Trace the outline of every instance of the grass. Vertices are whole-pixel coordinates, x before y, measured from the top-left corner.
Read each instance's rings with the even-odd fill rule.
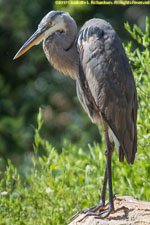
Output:
[[[0,183],[0,225],[62,225],[68,223],[68,218],[78,210],[83,208],[92,206],[98,203],[102,186],[104,172],[105,168],[104,139],[100,145],[95,143],[93,146],[88,146],[86,150],[79,148],[75,145],[73,145],[67,141],[64,145],[61,154],[58,154],[57,150],[47,141],[40,136],[40,132],[43,123],[41,110],[40,109],[37,119],[38,126],[35,130],[34,153],[32,156],[32,169],[25,177],[21,178],[16,168],[8,160],[8,166]],[[150,120],[149,95],[146,90],[150,90],[150,65],[149,60],[150,52],[148,48],[150,44],[150,40],[148,30],[149,22],[147,18],[145,35],[135,27],[131,30],[128,24],[125,26],[132,35],[143,47],[142,52],[139,49],[133,50],[130,42],[125,48],[132,66],[137,86],[139,107],[137,124],[138,130],[138,151],[134,165],[128,165],[126,162],[120,163],[116,152],[114,153],[112,161],[113,181],[113,191],[119,195],[130,195],[138,199],[150,201],[150,155],[149,151],[150,145]]]
[[[0,185],[1,196],[0,201],[0,224],[7,224],[19,225],[28,224],[35,225],[39,224],[43,225],[54,224],[62,225],[68,223],[68,218],[78,210],[83,208],[92,206],[98,203],[103,180],[103,176],[105,167],[104,144],[98,145],[88,146],[88,150],[78,149],[74,144],[74,146],[66,142],[61,154],[58,154],[56,149],[51,146],[49,142],[40,137],[40,130],[42,125],[41,110],[38,117],[38,127],[35,133],[35,142],[34,146],[35,152],[32,157],[33,167],[31,170],[30,174],[27,174],[24,180],[21,179],[16,168],[12,165],[10,161]],[[150,175],[149,156],[148,149],[144,152],[141,148],[138,152],[134,165],[132,166],[125,163],[120,163],[116,152],[114,153],[112,165],[113,175],[113,190],[121,195],[131,195],[138,199],[146,200],[150,200]],[[46,153],[42,156],[38,156],[38,152],[43,150]]]

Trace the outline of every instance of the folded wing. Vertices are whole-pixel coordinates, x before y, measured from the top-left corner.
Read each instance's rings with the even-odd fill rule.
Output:
[[[79,98],[85,110],[93,122],[96,122],[100,116],[106,121],[120,143],[120,150],[125,157],[128,163],[133,163],[137,149],[137,133],[136,129],[137,109],[137,96],[135,84],[131,70],[121,42],[115,31],[113,29],[110,24],[105,21],[98,19],[93,19],[89,21],[82,27],[77,40],[77,46],[80,58],[80,67],[77,82],[77,90]]]

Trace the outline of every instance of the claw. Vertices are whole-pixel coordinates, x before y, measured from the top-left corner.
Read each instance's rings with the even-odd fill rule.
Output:
[[[84,208],[86,209],[81,210],[76,213],[71,217],[70,216],[69,220],[72,220],[80,214],[85,213],[87,213],[89,210],[89,208]]]
[[[96,208],[96,206],[94,206],[90,208],[86,208],[82,210],[81,210],[76,213],[71,217],[70,216],[69,220],[73,220],[75,218],[80,214],[81,214],[85,213],[83,214],[90,212],[88,211],[92,211],[95,207]],[[97,210],[98,209],[96,209],[96,210]]]
[[[69,222],[70,221],[77,217],[80,213],[80,211],[78,211],[78,212],[74,214],[74,215],[69,218]]]
[[[101,208],[105,208],[107,207],[109,203],[108,203],[104,205],[101,201],[101,203],[97,205],[90,208],[86,208],[81,210],[76,213],[71,217],[70,216],[69,221],[73,220],[75,218],[79,215],[82,214],[86,214],[83,218],[78,221],[79,222],[80,222],[85,218],[88,216],[95,216],[95,218],[100,218],[101,215],[106,214],[106,215],[102,217],[105,218],[109,216],[109,214],[114,210],[110,208],[104,210]],[[116,199],[116,195],[119,193],[116,193],[113,195],[113,199]],[[100,212],[96,212],[96,211],[100,210],[101,210]]]
[[[105,218],[109,216],[110,214],[111,213],[115,210],[108,208],[110,209],[104,210],[106,211],[102,211],[96,214],[99,214],[95,216],[96,219],[100,219],[101,217],[101,215],[105,214],[106,215],[102,217],[104,218]]]
[[[101,218],[101,216],[101,215],[106,214],[106,215],[102,217],[103,218],[105,218],[109,216],[109,214],[113,212],[113,209],[108,208],[108,209],[97,213],[95,212],[89,212],[83,217],[79,220],[77,221],[80,222],[86,218],[86,217],[91,216],[95,216],[96,220],[97,219]]]
[[[99,204],[90,208],[86,208],[82,210],[79,211],[71,217],[70,216],[69,220],[73,220],[75,218],[80,214],[84,214],[88,215],[95,212],[96,211],[101,208],[105,206],[103,204]]]

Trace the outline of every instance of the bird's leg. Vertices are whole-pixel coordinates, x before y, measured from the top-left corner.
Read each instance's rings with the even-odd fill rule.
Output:
[[[90,208],[86,208],[77,212],[77,213],[70,218],[70,220],[74,219],[76,217],[80,214],[81,214],[85,213],[85,217],[84,215],[78,222],[80,222],[85,218],[89,216],[94,216],[97,218],[104,214],[103,218],[108,216],[114,209],[114,205],[113,200],[115,196],[113,196],[112,188],[112,184],[111,167],[111,159],[113,152],[113,146],[111,143],[110,148],[106,148],[105,152],[106,160],[106,167],[104,176],[104,180],[102,190],[99,204]],[[109,208],[104,210],[103,208],[105,205],[105,200],[106,192],[107,182],[108,180],[109,196]],[[100,210],[100,212],[95,212],[98,210]]]
[[[99,204],[90,208],[86,208],[77,212],[77,213],[70,218],[70,220],[74,219],[76,217],[80,214],[84,213],[86,214],[79,222],[83,220],[85,217],[90,216],[99,216],[105,212],[107,217],[114,208],[113,202],[113,198],[114,198],[112,191],[112,185],[111,168],[111,159],[113,152],[113,145],[111,144],[110,143],[108,138],[106,134],[105,140],[106,138],[106,148],[105,152],[106,160],[106,166],[105,171],[103,185],[100,200]],[[107,182],[108,180],[109,190],[109,209],[105,210],[103,210],[103,208],[105,205],[105,200],[106,192]],[[102,210],[98,213],[95,211],[99,210],[100,209]]]
[[[103,211],[99,213],[97,213],[97,216],[99,216],[103,214],[105,214],[105,218],[106,217],[114,210],[114,204],[113,197],[114,199],[112,188],[112,179],[111,166],[111,162],[112,156],[114,149],[114,143],[112,143],[109,141],[108,128],[108,127],[105,123],[104,125],[104,130],[105,138],[106,148],[105,152],[106,160],[106,167],[105,174],[106,172],[105,176],[107,177],[108,181],[109,197],[109,207],[108,209]],[[105,196],[105,193],[104,195],[103,192],[106,192],[106,188],[104,188],[104,185],[103,185],[102,195],[101,200],[102,198],[103,202],[105,202],[105,198],[104,199],[103,195]],[[105,178],[104,181],[105,183]]]
[[[99,216],[105,213],[105,217],[107,217],[110,213],[111,212],[114,210],[113,194],[112,187],[112,180],[111,165],[111,160],[113,151],[113,147],[109,147],[111,148],[107,148],[105,152],[106,158],[107,174],[108,178],[108,182],[109,196],[109,208],[106,210],[102,212],[101,211],[99,215],[96,216]]]
[[[111,165],[111,160],[114,149],[114,143],[111,143],[109,139],[108,131],[108,127],[106,123],[104,122],[103,121],[103,125],[105,137],[106,148],[105,152],[106,160],[106,166],[104,178],[103,186],[101,194],[100,202],[97,206],[90,208],[89,208],[87,216],[90,215],[94,215],[94,213],[90,213],[93,212],[95,212],[101,208],[105,206],[105,202],[106,190],[107,182],[108,180],[109,196],[109,208],[98,213],[95,213],[95,217],[96,216],[100,216],[100,215],[105,213],[106,215],[105,214],[106,218],[114,209],[114,205],[113,198],[114,198],[112,188],[112,182]]]
[[[99,204],[90,208],[86,208],[79,211],[70,218],[68,219],[70,220],[74,219],[76,217],[80,214],[84,213],[88,213],[84,216],[86,217],[81,218],[83,219],[88,216],[91,215],[95,214],[93,215],[98,216],[97,212],[96,214],[95,212],[99,209],[105,206],[105,199],[106,193],[107,179],[108,181],[107,165],[106,167],[104,176],[104,180],[102,190]]]
[[[71,220],[78,216],[80,214],[85,213],[89,213],[87,214],[86,214],[84,218],[90,214],[95,212],[99,209],[105,206],[105,203],[106,189],[108,177],[107,172],[107,165],[106,167],[104,176],[104,180],[102,190],[99,204],[90,208],[86,208],[77,212],[77,213],[73,215],[70,219]],[[96,213],[95,216],[97,215]]]
[[[106,190],[108,177],[107,172],[107,167],[106,165],[105,171],[103,185],[101,194],[100,201],[99,205],[104,206],[105,204]]]
[[[111,165],[111,160],[114,149],[114,144],[109,141],[108,131],[108,127],[104,124],[105,125],[104,128],[105,138],[106,148],[105,152],[106,160],[106,166],[103,185],[100,201],[99,204],[93,207],[84,209],[78,212],[73,216],[70,218],[71,220],[80,214],[85,213],[87,214],[81,218],[78,222],[80,222],[85,218],[88,216],[94,216],[97,218],[98,218],[102,215],[104,215],[103,218],[108,216],[114,209],[114,205],[113,198],[114,198],[112,188],[112,182]],[[106,190],[107,182],[108,180],[109,196],[109,206],[108,208],[104,210],[100,210],[100,212],[95,212],[98,210],[104,207],[105,206],[105,202]]]

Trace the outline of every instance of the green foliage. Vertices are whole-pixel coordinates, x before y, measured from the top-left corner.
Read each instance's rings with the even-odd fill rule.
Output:
[[[130,25],[127,23],[125,23],[125,27],[126,29],[130,34],[138,43],[143,45],[146,48],[150,46],[150,35],[149,37],[150,28],[149,19],[147,15],[146,20],[146,24],[145,35],[142,31],[135,23],[133,27],[133,32],[131,29]]]
[[[150,30],[149,20],[147,16],[146,21],[146,26],[145,33],[141,32],[141,31],[138,27],[134,25],[133,30],[132,32],[130,25],[129,27],[129,24],[125,24],[125,26],[128,31],[132,36],[140,45],[140,49],[138,48],[133,51],[131,50],[132,48],[132,43],[130,42],[127,47],[125,47],[127,55],[130,61],[131,65],[133,69],[134,77],[136,82],[138,98],[138,118],[137,122],[138,134],[138,148],[139,154],[138,156],[143,160],[143,164],[147,164],[144,160],[146,154],[149,159],[150,157],[150,152],[149,154],[150,144],[150,109],[149,105],[150,99],[150,32],[149,34]],[[148,174],[150,170],[150,169],[149,165],[146,166],[147,170]]]
[[[38,126],[35,128],[34,145],[34,154],[30,155],[32,159],[32,166],[29,172],[22,178],[18,171],[9,160],[8,165],[5,172],[1,174],[3,177],[0,182],[0,225],[6,225],[10,224],[17,225],[49,225],[59,225],[67,224],[68,218],[78,210],[87,207],[95,205],[99,200],[100,192],[102,185],[105,167],[104,144],[103,136],[101,145],[88,145],[88,149],[79,148],[77,144],[72,144],[68,141],[64,142],[62,152],[59,154],[57,149],[52,146],[51,142],[41,137],[43,121],[42,117],[46,111],[40,109],[37,119]],[[138,118],[137,122],[138,132],[138,150],[134,165],[127,165],[126,161],[121,164],[115,151],[112,161],[113,181],[113,191],[119,193],[119,195],[131,195],[138,199],[145,200],[150,200],[150,155],[149,151],[150,147],[150,109],[149,105],[150,93],[150,61],[149,63],[150,53],[149,21],[147,17],[146,22],[146,30],[144,34],[137,26],[133,26],[133,31],[128,24],[126,28],[135,40],[141,45],[138,49],[133,50],[131,41],[125,48],[127,54],[132,67],[137,87],[138,97]],[[7,96],[10,87],[6,85],[1,92],[3,97]],[[2,130],[5,128],[6,120],[0,126]],[[12,101],[2,102],[7,107]],[[9,121],[10,125],[15,126],[15,123]],[[1,78],[1,85],[6,82]],[[20,120],[17,124],[24,124]],[[17,126],[18,134],[20,130]],[[14,107],[10,107],[12,111]]]
[[[83,25],[85,21],[94,18],[101,18],[111,23],[123,41],[128,40],[127,32],[121,27],[125,20],[128,20],[130,25],[138,21],[141,26],[144,17],[148,12],[147,7],[136,6],[135,9],[139,13],[134,13],[134,8],[132,5],[123,7],[114,5],[113,7],[103,6],[98,7],[93,5],[53,5],[54,1],[44,0],[45,1],[35,0],[12,0],[0,0],[0,90],[0,152],[1,158],[0,169],[5,169],[7,158],[10,158],[17,167],[22,167],[23,164],[27,164],[29,160],[24,161],[25,157],[33,151],[32,145],[34,138],[34,133],[31,124],[35,127],[36,121],[36,116],[39,106],[43,108],[44,125],[42,131],[42,136],[48,139],[57,149],[60,153],[65,138],[72,143],[82,147],[86,147],[88,143],[95,141],[100,142],[100,138],[96,126],[93,126],[88,117],[81,107],[77,99],[76,94],[75,82],[52,69],[47,60],[42,49],[42,45],[34,47],[29,51],[17,60],[13,61],[13,57],[22,45],[37,28],[40,21],[47,12],[51,10],[63,10],[69,12],[77,23],[78,29]]]
[[[10,161],[3,178],[0,183],[0,189],[1,193],[0,204],[1,211],[0,216],[0,224],[46,224],[66,224],[69,216],[78,209],[88,204],[91,198],[93,198],[93,203],[91,200],[91,204],[95,204],[94,199],[97,199],[99,194],[96,190],[99,186],[103,176],[97,175],[102,173],[104,166],[104,162],[102,154],[99,150],[99,148],[96,144],[94,147],[89,146],[88,154],[74,146],[66,143],[66,145],[60,155],[51,145],[48,141],[42,139],[39,132],[43,123],[41,116],[41,110],[40,110],[37,118],[38,126],[35,130],[35,137],[34,150],[36,154],[32,157],[33,167],[31,170],[30,174],[26,175],[26,180],[21,180],[16,169],[11,163]],[[42,156],[38,156],[43,149],[46,154]],[[102,159],[102,163],[99,169],[99,163]]]
[[[43,109],[44,125],[42,132],[44,136],[50,139],[53,145],[57,146],[58,151],[61,151],[61,146],[64,140],[64,136],[69,139],[74,143],[78,143],[82,146],[88,142],[92,142],[95,137],[99,138],[96,128],[92,126],[85,113],[82,113],[80,105],[77,100],[76,93],[75,82],[68,78],[66,78],[59,73],[52,69],[46,58],[42,49],[42,45],[37,46],[17,60],[13,61],[14,56],[21,46],[37,28],[40,21],[47,12],[53,10],[53,1],[45,0],[46,1],[33,0],[32,2],[28,0],[21,1],[17,0],[1,0],[0,3],[0,83],[0,143],[0,154],[3,162],[0,165],[0,169],[4,170],[7,157],[11,158],[16,165],[21,166],[24,159],[24,155],[32,151],[32,146],[34,135],[31,125],[35,126],[36,122],[36,114],[41,105]],[[89,13],[92,17],[93,13],[82,8],[83,13],[78,13],[82,15],[82,23],[85,15]],[[83,129],[90,130],[90,135],[86,132],[81,138],[81,133]],[[78,19],[78,24],[80,27],[81,19]],[[79,17],[79,15],[74,14],[74,18]],[[72,126],[72,121],[76,122]],[[62,9],[67,10],[62,7]]]
[[[0,224],[7,225],[7,224],[20,225],[26,224],[30,225],[67,224],[68,218],[78,210],[87,207],[94,205],[98,202],[102,185],[105,166],[104,145],[103,137],[101,145],[94,144],[93,146],[89,145],[87,153],[77,146],[66,142],[60,155],[51,143],[41,137],[40,133],[43,123],[41,108],[37,117],[37,118],[38,125],[35,131],[35,138],[34,149],[35,153],[32,157],[32,161],[33,165],[30,173],[26,175],[25,179],[21,180],[16,168],[9,161],[8,166],[0,183],[1,198],[0,199]],[[147,99],[138,88],[139,109],[138,124],[138,151],[134,166],[119,162],[116,152],[113,157],[112,167],[113,175],[113,185],[114,193],[119,193],[119,195],[131,195],[138,199],[146,200],[150,199],[150,181],[149,149],[150,145],[149,130],[149,111],[147,103]],[[143,75],[134,70],[136,81],[141,82],[141,85],[136,84],[142,88],[150,86],[150,83],[145,82],[144,77],[148,74]],[[129,58],[138,50],[130,53],[130,45],[126,48]],[[138,54],[134,63],[138,64]],[[138,80],[139,76],[142,76],[143,80]],[[143,57],[143,52],[138,53]],[[44,152],[41,157],[41,151]],[[143,71],[142,65],[140,70]]]

